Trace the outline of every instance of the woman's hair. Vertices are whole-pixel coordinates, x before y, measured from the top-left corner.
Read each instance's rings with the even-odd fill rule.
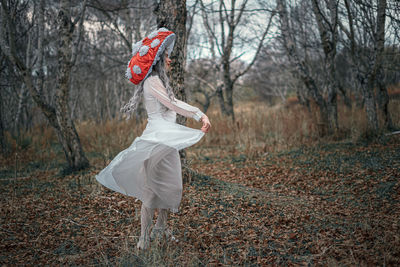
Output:
[[[152,76],[154,75],[158,75],[164,86],[171,101],[175,100],[174,99],[174,95],[173,90],[169,83],[169,79],[165,67],[165,53],[167,52],[164,52],[158,61],[153,67],[152,71],[150,75]],[[143,87],[144,83],[147,78],[146,79],[142,81],[139,85],[136,86],[134,94],[131,98],[128,103],[123,106],[120,111],[128,115],[127,119],[129,119],[134,112],[138,107],[141,98],[143,94]]]

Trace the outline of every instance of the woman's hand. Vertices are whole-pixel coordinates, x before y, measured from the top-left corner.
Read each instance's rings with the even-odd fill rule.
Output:
[[[211,124],[207,116],[205,115],[204,114],[201,118],[201,120],[200,120],[203,124],[202,129],[201,127],[201,131],[204,131],[202,132],[207,133],[209,130],[211,126]]]

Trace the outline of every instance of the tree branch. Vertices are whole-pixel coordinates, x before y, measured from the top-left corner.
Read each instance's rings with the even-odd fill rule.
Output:
[[[87,2],[87,0],[84,0],[84,1],[82,5],[82,9],[81,14],[79,20],[78,28],[77,30],[78,32],[73,44],[72,51],[71,64],[74,65],[76,61],[78,50],[79,44],[82,38],[83,32],[83,25],[86,8]]]
[[[114,19],[113,21],[113,19],[106,9],[99,8],[95,6],[90,6],[100,11],[108,18],[115,28],[116,29],[112,29],[112,27],[109,27],[113,30],[117,32],[122,39],[129,51],[131,50],[131,43],[121,30],[120,30],[118,25]],[[95,1],[98,3],[101,7],[101,5],[98,0]]]
[[[275,10],[271,15],[268,22],[266,29],[263,34],[261,39],[258,45],[256,53],[249,65],[241,72],[237,73],[232,80],[234,84],[236,81],[236,80],[250,70],[250,69],[254,64],[263,46],[263,41],[264,43],[265,38],[269,31],[272,24],[273,17],[276,15]]]
[[[240,21],[244,10],[248,1],[249,0],[245,0],[242,4],[241,9],[240,7],[239,13],[236,19],[233,24],[235,28],[239,23]]]

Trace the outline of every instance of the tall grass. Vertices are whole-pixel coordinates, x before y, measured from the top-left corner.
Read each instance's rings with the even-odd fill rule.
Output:
[[[235,107],[236,122],[221,114],[218,106],[213,104],[207,112],[213,127],[196,147],[205,150],[211,150],[216,147],[223,148],[223,152],[236,153],[243,153],[250,157],[273,151],[285,150],[302,145],[312,145],[318,142],[330,141],[330,137],[320,138],[320,132],[316,107],[307,108],[292,101],[285,105],[281,104],[270,106],[262,102],[253,101],[237,103]],[[83,147],[89,158],[93,159],[94,164],[105,165],[120,151],[130,145],[136,137],[140,136],[147,123],[146,119],[140,120],[133,119],[128,121],[115,119],[99,123],[92,121],[77,122],[76,125]],[[28,162],[33,160],[40,161],[59,159],[64,161],[64,154],[51,127],[43,125],[38,125],[29,131],[21,134],[19,141],[6,134],[7,141],[13,153],[20,153],[21,160]],[[338,116],[341,135],[334,138],[338,139],[356,140],[366,131],[366,118],[364,110],[355,106],[350,108],[340,104],[338,110]],[[400,99],[392,99],[390,103],[389,108],[395,126],[400,126]],[[190,119],[187,122],[187,126],[200,129],[202,124]],[[14,157],[1,158],[4,165],[13,165]]]
[[[340,129],[336,136],[326,136],[321,138],[321,129],[319,121],[317,107],[311,106],[309,109],[299,104],[289,102],[285,105],[279,104],[271,107],[261,102],[244,102],[235,106],[236,123],[221,114],[218,108],[214,107],[207,113],[212,124],[212,128],[203,142],[201,146],[208,147],[224,147],[228,150],[235,151],[240,151],[250,156],[256,154],[289,149],[301,145],[313,145],[319,142],[328,142],[334,140],[341,140],[346,139],[352,141],[357,141],[367,129],[367,125],[365,111],[355,105],[348,107],[343,104],[339,104],[338,111],[338,120]],[[400,99],[393,99],[390,103],[389,108],[394,124],[400,126]],[[195,122],[189,121],[188,126],[193,127],[198,126]]]

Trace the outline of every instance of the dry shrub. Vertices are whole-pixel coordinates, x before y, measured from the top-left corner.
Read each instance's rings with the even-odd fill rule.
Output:
[[[211,147],[220,146],[225,147],[233,151],[239,151],[246,154],[258,152],[261,153],[284,149],[301,144],[308,143],[316,138],[315,129],[316,128],[307,109],[299,105],[288,108],[282,105],[278,105],[271,107],[262,102],[246,102],[238,104],[235,108],[235,123],[229,118],[221,114],[217,107],[213,107],[208,113],[212,124],[212,128],[203,142],[201,146]],[[187,126],[192,127],[197,127],[195,122],[190,121]]]
[[[56,149],[52,148],[58,141],[53,129],[53,128],[47,126],[47,124],[43,123],[34,126],[27,131],[21,131],[18,136],[14,136],[9,132],[5,132],[5,138],[7,146],[7,153],[1,155],[0,160],[1,165],[5,167],[10,165],[23,164],[35,161],[45,161],[50,158],[54,158],[56,154]]]

